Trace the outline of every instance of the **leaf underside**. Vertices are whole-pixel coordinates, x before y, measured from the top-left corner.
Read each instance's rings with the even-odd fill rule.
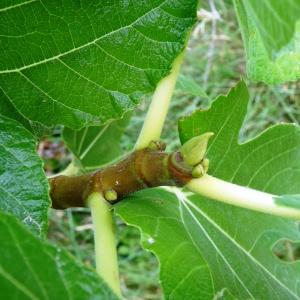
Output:
[[[253,0],[249,1],[245,0],[234,0],[236,10],[244,41],[247,59],[247,69],[249,77],[253,80],[265,82],[269,84],[276,84],[290,81],[294,81],[300,78],[300,2],[297,0],[288,0],[284,1],[272,0]]]
[[[197,295],[197,299],[211,299],[215,297],[221,299],[300,299],[300,262],[288,264],[278,259],[272,252],[272,247],[279,240],[284,239],[300,241],[300,233],[296,222],[224,204],[175,188],[160,188],[136,193],[118,205],[116,211],[125,221],[141,229],[143,237],[143,245],[157,255],[161,264],[161,280],[166,298],[179,299],[191,299]],[[179,121],[179,130],[182,143],[205,132],[214,132],[215,136],[209,146],[207,155],[210,160],[209,173],[214,176],[240,185],[275,194],[300,194],[300,130],[298,126],[288,124],[275,126],[265,131],[254,139],[242,144],[238,144],[238,135],[244,119],[248,102],[248,93],[245,85],[242,81],[237,87],[233,88],[227,96],[219,96],[208,111],[199,111]]]
[[[48,194],[48,182],[43,171],[42,160],[36,155],[36,141],[32,134],[25,129],[21,124],[14,120],[4,117],[0,115],[0,210],[13,214],[33,231],[39,235],[44,235],[47,228],[47,215],[50,202]]]
[[[1,298],[6,299],[30,299],[34,300],[41,299],[99,299],[112,300],[117,298],[96,273],[82,264],[75,261],[75,259],[65,251],[50,245],[39,240],[32,235],[16,221],[13,217],[0,212],[0,282]]]
[[[41,1],[33,0],[21,3],[17,0],[1,3],[0,12],[0,79],[1,99],[9,100],[22,115],[33,121],[37,121],[47,126],[61,124],[76,129],[89,125],[100,125],[111,119],[119,118],[128,110],[134,108],[141,96],[152,92],[160,79],[167,75],[175,58],[183,49],[187,33],[196,20],[197,0],[111,1],[67,1],[49,0]]]

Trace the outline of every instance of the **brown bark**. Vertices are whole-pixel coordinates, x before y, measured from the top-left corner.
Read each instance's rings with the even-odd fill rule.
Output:
[[[90,193],[96,191],[101,192],[105,195],[105,191],[114,190],[117,194],[117,199],[113,203],[119,201],[129,194],[136,191],[146,188],[166,185],[171,186],[182,186],[192,179],[191,168],[185,165],[179,152],[169,153],[147,149],[143,149],[130,154],[123,160],[113,165],[92,173],[78,176],[59,176],[49,179],[50,187],[50,196],[52,200],[52,207],[56,209],[64,209],[70,207],[85,207],[85,200]]]

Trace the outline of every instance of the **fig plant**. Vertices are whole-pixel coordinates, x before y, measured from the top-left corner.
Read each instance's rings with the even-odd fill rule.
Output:
[[[300,197],[300,127],[295,124],[277,124],[246,143],[239,143],[239,134],[248,106],[248,91],[243,79],[225,95],[218,96],[207,110],[199,110],[177,121],[182,146],[174,151],[168,151],[160,137],[182,61],[199,5],[197,0],[114,1],[32,0],[22,2],[9,0],[0,3],[0,240],[0,294],[7,299],[117,299],[123,297],[119,281],[113,214],[117,214],[128,224],[140,228],[142,244],[156,255],[160,263],[160,279],[165,299],[300,299],[300,262],[286,263],[273,255],[272,248],[279,240],[299,241]],[[249,78],[271,84],[300,79],[300,63],[299,30],[300,3],[294,0],[286,1],[233,0],[245,45]],[[67,252],[46,241],[48,208],[61,209],[90,206],[94,226],[96,271],[84,265]],[[36,152],[36,146],[42,135],[50,134],[56,124],[63,126],[62,137],[73,154],[72,162],[65,170],[51,178],[45,176],[42,162]],[[130,113],[146,94],[152,94],[152,100],[134,149],[129,153],[122,153],[119,140],[130,121]]]

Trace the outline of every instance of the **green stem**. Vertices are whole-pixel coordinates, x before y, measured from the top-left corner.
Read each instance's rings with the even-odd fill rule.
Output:
[[[115,236],[114,231],[114,224],[112,216],[112,212],[109,205],[103,197],[101,193],[95,192],[90,194],[87,200],[87,202],[91,210],[94,227],[95,251],[96,271],[106,282],[117,295],[121,297],[120,283],[119,278],[118,264],[117,257]]]
[[[170,102],[175,86],[176,82],[183,59],[184,55],[184,50],[175,60],[170,74],[161,80],[157,86],[155,91],[149,108],[141,131],[138,139],[135,146],[136,150],[142,149],[147,147],[151,141],[158,141],[160,138],[166,117],[169,107]]]
[[[277,205],[274,199],[275,195],[259,191],[224,181],[206,174],[199,178],[190,180],[186,186],[192,192],[223,202],[237,206],[261,212],[300,220],[300,211],[296,209]]]

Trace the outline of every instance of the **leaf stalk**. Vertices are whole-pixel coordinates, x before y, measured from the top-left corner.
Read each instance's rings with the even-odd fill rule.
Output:
[[[300,220],[300,211],[294,208],[277,205],[275,201],[275,195],[263,192],[246,187],[237,185],[214,177],[206,174],[200,178],[195,178],[189,181],[186,186],[189,190],[197,194],[219,201],[229,204],[265,213],[293,219]]]
[[[104,198],[101,193],[95,192],[90,194],[87,200],[88,206],[90,207],[94,226],[95,253],[96,269],[97,273],[101,276],[115,293],[121,298],[121,293],[119,275],[117,254],[116,250],[115,231],[111,207]]]
[[[159,140],[161,135],[164,124],[169,107],[171,98],[173,93],[178,76],[179,72],[183,59],[185,51],[183,51],[175,60],[173,64],[172,69],[169,75],[162,79],[158,84],[154,93],[141,131],[135,146],[136,151],[137,150],[145,148],[149,145],[151,141],[155,141]]]

